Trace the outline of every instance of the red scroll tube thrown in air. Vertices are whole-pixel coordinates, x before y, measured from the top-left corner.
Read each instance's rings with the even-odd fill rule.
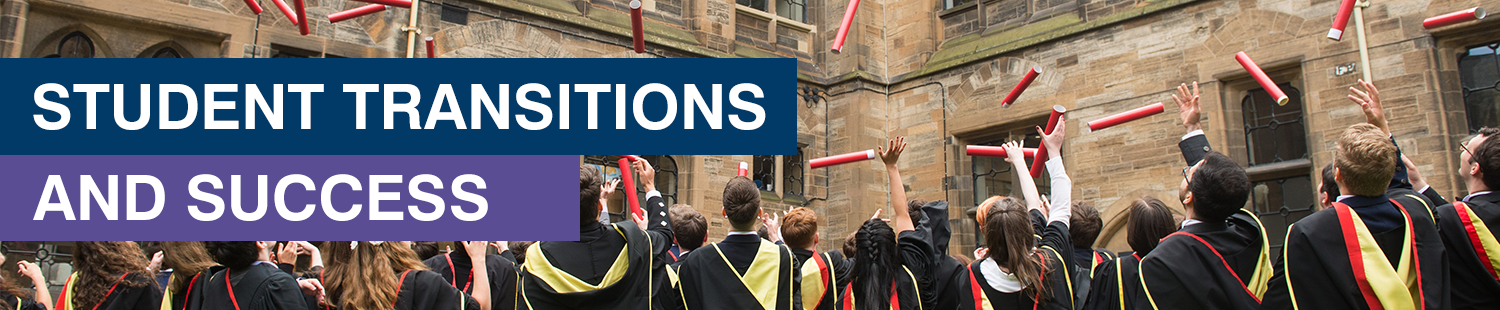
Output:
[[[285,16],[286,15],[291,22],[295,25],[300,24],[300,16],[283,0],[271,0]]]
[[[875,150],[870,149],[868,150],[837,155],[814,159],[809,161],[809,165],[811,169],[815,169],[830,166],[844,164],[877,158]]]
[[[1037,149],[1035,157],[1029,171],[1032,177],[1036,178],[1040,177],[1044,164],[1048,159],[1048,152],[1044,145]],[[1049,117],[1046,127],[1043,128],[1043,134],[1051,135],[1059,120],[1064,114],[1066,110],[1062,105],[1054,105],[1052,112]]]
[[[378,4],[371,4],[352,9],[339,12],[328,15],[330,23],[335,23],[383,11],[387,9],[388,5]]]
[[[642,161],[642,158],[634,155],[615,155],[619,157],[618,163],[621,168],[621,180],[625,187],[626,200],[631,212],[637,216],[645,218],[644,210],[641,208],[637,199],[636,188],[631,162],[636,161]]]
[[[244,0],[244,1],[254,14],[259,14],[263,12],[263,8],[258,4],[258,0]]]
[[[427,58],[436,58],[435,43],[433,37],[425,37],[425,43],[427,55]]]
[[[748,175],[748,163],[746,162],[740,162],[738,167],[738,171],[737,175],[743,177],[747,177]]]
[[[295,5],[296,11],[298,15],[298,20],[303,22],[298,23],[300,34],[305,36],[310,33],[309,25],[305,8],[304,0],[293,0]]]
[[[1038,77],[1041,72],[1040,67],[1033,67],[1022,79],[1006,97],[1002,102],[1002,107],[1007,107],[1014,103],[1026,88]],[[1055,121],[1055,116],[1052,121]]]
[[[633,47],[636,54],[645,53],[645,37],[644,30],[642,0],[632,0],[629,4],[631,11],[631,18]]]
[[[1347,25],[1357,0],[1343,0],[1340,5],[1339,9],[1334,17],[1332,26],[1327,36],[1328,38],[1336,41],[1341,40],[1342,35]]]
[[[849,30],[852,24],[855,15],[857,11],[860,0],[850,0],[846,8],[846,12],[843,18],[835,38],[832,48],[833,51],[841,53],[843,47]]]
[[[411,8],[412,4],[412,0],[354,0],[357,1],[375,4],[380,4],[404,8]]]
[[[1245,52],[1241,51],[1234,55],[1236,59],[1244,68],[1268,93],[1271,97],[1275,98],[1278,105],[1284,105],[1288,103],[1289,98],[1262,70]]]
[[[1164,105],[1159,102],[1153,104],[1114,115],[1092,121],[1087,124],[1090,131],[1096,131],[1124,123],[1164,112]]]
[[[1423,27],[1427,29],[1437,28],[1474,20],[1479,20],[1485,18],[1486,14],[1485,10],[1478,7],[1455,12],[1429,18],[1423,21]]]
[[[990,157],[1008,157],[1008,152],[1003,147],[997,146],[973,145],[966,145],[965,153],[969,156]],[[1034,158],[1038,150],[1037,148],[1022,148],[1024,158]]]

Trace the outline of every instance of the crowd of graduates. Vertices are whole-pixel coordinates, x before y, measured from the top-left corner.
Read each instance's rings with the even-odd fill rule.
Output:
[[[151,260],[135,242],[78,242],[73,272],[55,302],[51,300],[41,272],[31,262],[18,262],[20,274],[38,285],[31,291],[0,281],[0,309],[34,310],[81,309],[374,309],[705,309],[785,310],[1198,309],[1483,309],[1500,307],[1500,244],[1487,226],[1500,220],[1500,195],[1490,191],[1500,183],[1500,129],[1486,128],[1461,143],[1459,174],[1469,195],[1451,202],[1436,193],[1400,150],[1387,125],[1376,87],[1361,80],[1348,97],[1364,111],[1366,122],[1348,126],[1337,137],[1332,161],[1321,168],[1320,210],[1291,225],[1282,240],[1269,240],[1256,214],[1243,209],[1251,192],[1250,179],[1234,159],[1213,150],[1201,128],[1198,85],[1181,85],[1174,96],[1186,134],[1178,142],[1185,164],[1178,190],[1185,217],[1178,219],[1164,201],[1151,196],[1131,197],[1125,230],[1130,251],[1118,253],[1092,248],[1103,224],[1095,207],[1071,198],[1072,185],[1062,160],[1067,120],[1060,120],[1049,135],[1039,127],[1051,189],[1044,197],[1030,176],[1018,142],[1007,143],[1008,162],[1015,166],[1020,196],[993,196],[978,205],[976,217],[985,246],[972,253],[949,253],[948,204],[907,199],[898,164],[907,144],[898,136],[877,150],[889,176],[891,211],[887,220],[878,211],[849,235],[824,236],[816,212],[802,207],[777,214],[763,211],[759,191],[752,180],[736,176],[723,185],[721,214],[702,214],[687,205],[666,206],[655,186],[655,169],[642,160],[630,165],[645,189],[644,216],[631,213],[629,221],[610,223],[600,212],[614,186],[595,167],[580,166],[580,239],[576,241],[505,242],[468,241],[447,243],[387,241],[289,242],[162,242]],[[708,241],[708,216],[723,216],[731,226],[723,240]],[[843,238],[841,250],[818,252],[822,240]]]

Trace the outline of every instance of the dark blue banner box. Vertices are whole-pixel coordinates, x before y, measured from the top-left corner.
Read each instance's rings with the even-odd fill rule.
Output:
[[[0,78],[0,154],[17,155],[551,155],[578,154],[796,154],[796,71],[793,59],[89,59],[82,60],[0,59],[0,68],[9,73]],[[386,90],[391,90],[391,103],[401,104],[413,101],[407,90],[417,89],[416,125],[425,128],[435,115],[432,129],[409,129],[412,119],[407,113],[391,113],[392,129],[386,129]],[[475,86],[482,87],[497,110],[506,101],[508,129],[498,129],[489,109],[478,107],[480,125],[473,122]],[[261,107],[246,101],[250,86],[258,90],[267,107],[275,108],[276,84],[282,84],[281,129],[274,129]],[[322,92],[309,94],[312,104],[305,106],[300,92],[292,92],[293,84],[321,84]],[[89,86],[83,84],[109,84],[94,90],[94,129],[87,129]],[[142,84],[149,85],[147,122],[133,126],[127,123],[141,119]],[[442,84],[451,84],[452,102],[432,110]],[[374,90],[364,94],[364,129],[357,129],[359,106],[354,88]],[[213,92],[214,124],[208,122],[210,84],[233,84]],[[124,125],[116,121],[115,83],[120,86]],[[161,107],[163,92],[168,100],[167,120],[179,121],[192,117],[192,123],[162,122]],[[590,129],[589,91],[597,100],[592,114],[598,129]],[[247,129],[246,109],[255,109],[254,129]],[[189,116],[188,88],[195,98],[197,110]],[[619,110],[616,93],[624,86],[624,111]],[[689,97],[702,97],[702,105],[718,113],[707,113]],[[66,125],[61,124],[61,106],[70,113]],[[508,87],[507,101],[500,99],[501,85]],[[460,118],[468,129],[458,129],[458,123],[448,118]],[[568,105],[562,105],[563,87],[567,87]],[[637,111],[634,100],[641,92],[641,105]],[[562,128],[565,108],[567,130]],[[305,116],[311,128],[303,129]]]

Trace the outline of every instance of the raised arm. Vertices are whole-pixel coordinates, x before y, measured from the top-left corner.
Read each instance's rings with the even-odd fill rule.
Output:
[[[1051,185],[1050,206],[1048,212],[1049,221],[1068,224],[1071,216],[1071,180],[1066,172],[1061,155],[1061,148],[1065,139],[1066,121],[1065,117],[1058,120],[1050,135],[1044,133],[1041,127],[1037,127],[1038,133],[1042,135],[1042,141],[1049,155],[1045,163],[1051,179]]]
[[[43,305],[50,310],[54,306],[48,289],[48,285],[43,274],[37,265],[33,263],[25,261],[21,261],[17,263],[19,273],[24,276],[28,277],[33,283],[35,291],[33,298],[36,302]]]
[[[1187,166],[1196,165],[1211,149],[1202,129],[1200,122],[1201,115],[1200,94],[1197,82],[1193,82],[1191,88],[1185,83],[1178,86],[1177,93],[1172,96],[1179,109],[1180,119],[1185,127],[1186,133],[1178,144]]]
[[[898,137],[888,142],[888,147],[884,148],[877,147],[881,158],[885,165],[890,183],[891,199],[891,203],[895,211],[892,217],[895,230],[898,235],[902,232],[907,231],[914,230],[914,226],[907,210],[907,200],[897,163],[901,154],[906,146],[904,141],[904,137]]]
[[[1397,155],[1396,168],[1390,186],[1394,188],[1402,188],[1411,187],[1420,192],[1425,185],[1419,186],[1410,183],[1409,166],[1406,160],[1402,160],[1405,156],[1401,154],[1400,146],[1396,142],[1388,124],[1387,117],[1379,97],[1379,90],[1370,82],[1359,80],[1356,84],[1365,90],[1363,92],[1355,87],[1350,87],[1349,99],[1360,106],[1366,117],[1366,122],[1375,126],[1390,137],[1391,143],[1397,147]]]
[[[1005,144],[1004,147],[1007,153],[1006,161],[1013,165],[1013,170],[1017,172],[1023,195],[1027,204],[1028,210],[1042,210],[1042,204],[1039,193],[1034,181],[1029,174],[1029,167],[1027,166],[1023,156],[1023,152],[1019,141],[1012,141]],[[1060,125],[1063,122],[1059,121]]]
[[[481,310],[491,310],[492,306],[490,298],[490,282],[488,272],[488,265],[486,259],[486,253],[488,241],[464,241],[465,252],[470,258],[472,274],[473,292],[471,295],[480,305]]]

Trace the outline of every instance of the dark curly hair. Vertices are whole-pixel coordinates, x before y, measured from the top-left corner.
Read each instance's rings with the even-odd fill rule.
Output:
[[[93,307],[103,302],[107,296],[109,289],[117,283],[125,287],[139,287],[154,286],[155,282],[151,280],[151,274],[147,267],[147,259],[136,243],[125,241],[79,241],[74,256],[74,263],[78,276],[72,292],[74,308]],[[134,277],[122,277],[121,274],[134,273]]]
[[[254,241],[210,241],[204,244],[210,256],[217,262],[222,265],[231,269],[240,269],[249,267],[258,259],[261,250]]]

